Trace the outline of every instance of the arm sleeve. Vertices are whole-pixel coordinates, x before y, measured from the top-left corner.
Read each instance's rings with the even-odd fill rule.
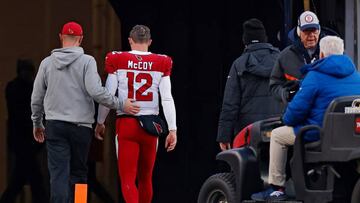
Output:
[[[165,56],[163,63],[164,69],[164,73],[163,77],[170,76],[171,74],[173,62],[171,58],[169,56]]]
[[[280,62],[279,58],[275,63],[275,64],[270,77],[270,82],[269,87],[270,85],[270,91],[274,98],[281,102],[282,102],[282,96],[284,91],[285,91],[283,87],[282,87],[283,85],[286,81],[286,79],[284,75],[284,71],[280,63]]]
[[[318,91],[316,82],[311,77],[306,77],[302,83],[301,87],[293,99],[289,104],[287,108],[283,117],[284,124],[288,125],[289,126],[295,126],[300,124],[304,122],[304,121],[308,116],[312,108],[314,100]]]
[[[44,128],[43,123],[44,107],[43,102],[44,104],[44,99],[46,92],[47,87],[46,86],[44,70],[43,63],[41,63],[37,74],[34,83],[33,91],[31,97],[31,107],[32,113],[31,118],[33,122],[33,126],[37,128]]]
[[[227,80],[225,88],[223,102],[218,125],[218,130],[217,141],[227,143],[231,142],[232,138],[234,134],[234,122],[236,122],[239,113],[241,101],[241,94],[242,96],[241,88],[241,84],[237,74],[236,66],[235,61],[230,70]]]
[[[94,58],[92,58],[89,62],[89,63],[86,70],[85,77],[85,87],[87,91],[95,101],[109,108],[114,109],[122,109],[123,107],[123,101],[110,93],[106,88],[102,86],[100,77],[97,71],[97,68],[96,63]]]
[[[171,84],[170,77],[168,76],[166,76],[162,78],[160,82],[159,88],[161,99],[161,101],[164,113],[168,126],[169,130],[175,130],[177,129],[176,122],[176,113],[174,101],[171,92]]]
[[[117,76],[114,74],[108,74],[105,86],[109,91],[111,95],[115,95],[117,88]],[[98,112],[97,122],[100,124],[103,124],[105,121],[108,114],[110,110],[110,109],[103,105],[99,105]]]
[[[113,74],[117,69],[115,65],[116,64],[116,60],[115,56],[119,54],[121,54],[121,52],[114,52],[116,51],[108,53],[105,59],[105,72],[110,73],[108,74]]]

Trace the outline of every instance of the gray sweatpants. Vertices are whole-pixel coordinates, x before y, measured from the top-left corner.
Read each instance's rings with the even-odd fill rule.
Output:
[[[270,147],[269,180],[269,184],[280,186],[284,186],[286,178],[286,168],[287,154],[288,146],[294,145],[295,139],[295,135],[293,127],[287,126],[283,126],[274,129],[271,133],[270,143]]]

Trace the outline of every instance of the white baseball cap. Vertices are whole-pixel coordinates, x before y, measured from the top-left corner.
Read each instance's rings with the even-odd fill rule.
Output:
[[[320,28],[320,26],[318,18],[315,13],[314,13],[310,11],[304,11],[300,16],[298,21],[298,25],[301,31],[303,31],[307,29],[315,29],[319,30]]]

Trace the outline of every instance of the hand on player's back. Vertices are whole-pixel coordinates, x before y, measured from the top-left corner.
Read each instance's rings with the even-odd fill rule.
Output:
[[[138,113],[140,111],[140,107],[136,102],[134,99],[126,99],[124,103],[124,105],[123,109],[126,114],[134,115]]]

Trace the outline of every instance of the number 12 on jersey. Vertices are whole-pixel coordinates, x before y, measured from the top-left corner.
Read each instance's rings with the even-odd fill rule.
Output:
[[[133,72],[127,72],[128,84],[128,98],[130,99],[134,99],[137,101],[152,101],[153,99],[153,94],[152,92],[148,92],[145,94],[144,94],[152,85],[152,80],[153,80],[151,75],[147,73],[140,73],[136,74]],[[143,79],[146,82],[141,86],[138,89],[134,90],[134,83],[141,83]]]

